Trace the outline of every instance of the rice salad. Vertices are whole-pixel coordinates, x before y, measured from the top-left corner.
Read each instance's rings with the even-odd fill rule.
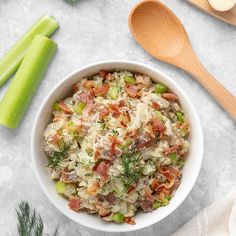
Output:
[[[109,71],[102,70],[98,74],[82,79],[72,87],[72,92],[70,97],[58,101],[53,104],[53,119],[44,132],[44,150],[48,156],[48,167],[52,178],[55,182],[55,188],[57,193],[67,198],[69,207],[74,211],[95,214],[104,220],[119,223],[135,224],[134,216],[139,209],[144,212],[150,212],[158,208],[166,206],[173,196],[181,181],[182,171],[190,144],[188,140],[189,130],[189,124],[178,100],[178,96],[161,83],[153,83],[148,75],[126,71]]]

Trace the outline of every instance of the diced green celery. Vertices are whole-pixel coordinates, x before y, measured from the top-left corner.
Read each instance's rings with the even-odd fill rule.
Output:
[[[89,156],[92,156],[93,154],[93,149],[91,148],[87,148],[86,151]]]
[[[37,35],[34,39],[18,70],[9,87],[0,103],[0,124],[4,125],[9,128],[17,128],[22,118],[25,113],[32,98],[36,91],[38,86],[42,79],[55,53],[57,48],[57,44],[53,41],[46,37],[41,35]]]
[[[128,84],[132,84],[132,85],[136,84],[136,79],[132,76],[124,76],[124,81],[128,83]]]
[[[66,126],[75,126],[76,124],[72,121],[71,121],[67,123]]]
[[[168,205],[170,200],[171,200],[172,197],[171,196],[167,196],[162,200],[158,200],[154,202],[152,208],[155,209],[159,208],[160,207]]]
[[[60,194],[64,194],[66,190],[66,184],[60,181],[57,181],[55,186],[56,190],[57,193]]]
[[[59,103],[57,102],[53,103],[53,106],[52,107],[54,111],[59,111],[60,109]]]
[[[163,84],[159,83],[158,82],[155,86],[155,89],[156,93],[161,94],[166,93],[168,91],[168,87]]]
[[[120,213],[115,213],[112,218],[112,220],[116,223],[120,223],[124,222],[124,214]]]
[[[185,162],[184,160],[180,159],[177,161],[177,165],[181,166],[179,167],[182,168],[184,166]]]
[[[17,70],[20,65],[21,62],[32,42],[34,38],[37,34],[47,36],[51,36],[56,30],[59,26],[57,22],[54,18],[50,16],[44,15],[28,30],[25,34],[7,53],[0,61],[0,87],[4,84],[9,77]]]
[[[78,114],[82,114],[83,109],[85,108],[86,104],[85,102],[81,102],[77,103],[74,107],[74,111]]]
[[[163,120],[163,116],[160,111],[155,111],[155,114],[158,120]]]
[[[155,209],[160,208],[162,205],[162,203],[158,201],[157,201],[153,203],[152,208]]]
[[[179,112],[176,112],[176,114],[177,118],[180,123],[183,123],[185,119],[184,120],[184,116],[183,113]]]
[[[123,150],[127,148],[133,143],[133,139],[128,139],[124,141],[120,146],[121,149]]]
[[[174,164],[175,165],[178,159],[176,152],[172,153],[169,155],[170,161],[171,159],[171,164]]]
[[[57,142],[57,144],[59,148],[59,149],[61,152],[64,148],[65,144],[63,140],[61,139],[60,138]]]
[[[118,96],[119,92],[119,87],[114,86],[113,88],[112,86],[109,92],[109,96],[114,100],[116,100]]]

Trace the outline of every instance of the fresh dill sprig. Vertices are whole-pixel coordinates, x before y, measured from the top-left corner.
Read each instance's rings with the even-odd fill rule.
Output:
[[[80,0],[63,0],[65,1],[72,4],[78,2]]]
[[[72,143],[65,143],[62,150],[60,151],[53,151],[49,158],[49,161],[47,167],[58,167],[62,164],[60,163],[67,158],[69,154],[70,149],[72,145]]]
[[[19,205],[18,210],[16,210],[17,214],[18,222],[17,228],[19,236],[29,236],[33,235],[38,236],[42,236],[43,230],[43,223],[42,219],[39,214],[38,216],[35,211],[34,209],[32,213],[29,206],[30,205],[26,202],[21,202]]]
[[[140,162],[141,160],[141,156],[135,153],[126,153],[122,155],[121,158],[122,159],[121,164],[123,168],[123,172],[120,176],[121,179],[125,186],[128,187],[134,182],[138,179],[141,174],[142,168],[142,166]]]
[[[35,212],[37,211],[33,210],[32,212],[28,203],[24,201],[23,201],[18,205],[18,209],[16,209],[17,216],[18,220],[17,228],[19,236],[43,236],[43,230],[44,226],[43,221],[40,215]],[[58,231],[57,227],[53,235],[54,236],[56,236],[58,232]]]
[[[112,129],[111,132],[113,135],[114,136],[119,136],[119,132],[116,130]]]
[[[103,130],[107,130],[108,128],[107,124],[103,121],[98,121],[96,122],[100,124],[100,128]]]

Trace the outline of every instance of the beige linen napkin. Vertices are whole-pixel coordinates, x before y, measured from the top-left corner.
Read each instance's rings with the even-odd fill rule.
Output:
[[[174,236],[236,236],[236,192],[228,195],[204,209],[186,224],[180,228],[177,232],[171,235]]]

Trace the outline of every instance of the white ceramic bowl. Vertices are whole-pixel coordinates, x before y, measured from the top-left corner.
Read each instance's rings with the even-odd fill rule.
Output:
[[[136,230],[149,226],[160,221],[174,211],[185,199],[190,192],[198,176],[201,166],[203,154],[203,140],[201,126],[196,112],[190,100],[182,89],[178,86],[176,82],[161,72],[153,68],[136,62],[120,61],[109,61],[97,63],[83,68],[71,74],[61,81],[49,94],[44,101],[40,108],[34,123],[32,135],[32,158],[34,169],[41,187],[53,205],[65,215],[76,222],[84,226],[101,231],[114,232],[124,232]],[[114,69],[121,70],[128,70],[147,74],[152,77],[154,81],[159,81],[165,84],[178,95],[182,106],[190,123],[191,131],[190,140],[191,146],[186,163],[184,167],[182,181],[174,197],[168,206],[161,208],[150,213],[138,213],[135,217],[136,225],[122,224],[107,223],[96,216],[75,212],[68,207],[68,202],[56,193],[54,183],[51,179],[45,167],[47,164],[47,157],[44,152],[42,147],[43,137],[43,133],[51,118],[52,105],[55,101],[64,98],[71,90],[71,86],[83,77],[95,74],[101,69],[110,70]]]

